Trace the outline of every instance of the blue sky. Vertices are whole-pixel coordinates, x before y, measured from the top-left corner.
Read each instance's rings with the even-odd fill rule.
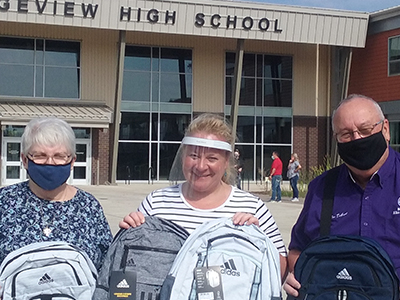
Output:
[[[364,12],[371,12],[395,6],[400,5],[400,1],[394,0],[250,0],[252,1],[277,4],[296,5],[309,7],[326,8],[340,9],[357,11]]]

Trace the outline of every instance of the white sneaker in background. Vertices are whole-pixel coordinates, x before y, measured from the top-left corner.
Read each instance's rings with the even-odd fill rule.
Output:
[[[293,202],[298,202],[300,200],[296,197],[291,200]]]

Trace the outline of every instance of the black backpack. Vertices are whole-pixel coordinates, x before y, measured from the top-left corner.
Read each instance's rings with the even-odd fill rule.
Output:
[[[124,299],[147,300],[153,300],[158,299],[161,287],[171,267],[176,255],[185,241],[189,234],[184,228],[170,221],[152,216],[147,216],[145,222],[138,227],[120,230],[116,235],[108,251],[102,268],[99,274],[96,289],[92,300]]]
[[[389,256],[377,242],[369,238],[358,236],[329,236],[334,194],[337,179],[340,168],[338,167],[329,171],[325,180],[325,184],[320,227],[320,237],[311,243],[301,253],[295,265],[294,276],[301,284],[298,298],[288,297],[288,299],[327,300],[399,300],[399,280],[392,262]]]

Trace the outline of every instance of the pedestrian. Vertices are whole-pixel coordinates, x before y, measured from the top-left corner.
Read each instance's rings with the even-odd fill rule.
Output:
[[[361,95],[351,95],[342,101],[332,115],[332,127],[334,136],[337,142],[338,152],[344,163],[339,168],[339,173],[334,194],[334,201],[330,231],[331,235],[356,235],[371,238],[378,242],[390,256],[400,278],[400,237],[399,233],[400,223],[400,154],[392,149],[389,145],[390,136],[389,123],[378,104],[371,98]],[[292,230],[289,248],[289,273],[284,288],[288,294],[297,297],[300,284],[294,277],[293,273],[295,263],[301,252],[311,242],[319,237],[322,200],[327,171],[310,182],[303,208]]]
[[[273,161],[271,167],[269,178],[271,180],[272,184],[272,194],[270,199],[268,202],[272,201],[281,202],[281,189],[280,185],[282,180],[282,174],[283,164],[280,158],[279,157],[279,153],[276,151],[274,151],[271,157]]]
[[[301,168],[301,166],[298,159],[298,155],[296,153],[292,153],[288,164],[287,177],[288,177],[290,181],[290,185],[293,191],[293,196],[291,200],[293,202],[298,202],[299,193],[297,185],[299,177],[299,172]]]
[[[235,164],[234,166],[237,174],[236,179],[236,184],[237,188],[242,189],[242,184],[241,186],[242,179],[242,175],[243,167],[242,162],[240,157],[240,153],[238,149],[235,149],[234,156],[235,160]]]
[[[75,148],[75,135],[69,124],[62,120],[54,117],[31,119],[27,125],[22,136],[21,151],[22,163],[29,176],[29,180],[1,188],[0,193],[0,224],[1,228],[0,243],[0,263],[12,251],[33,243],[48,241],[63,241],[74,245],[86,252],[98,270],[102,267],[103,260],[113,237],[101,205],[94,196],[80,189],[70,185],[67,182],[76,159]]]
[[[144,199],[137,210],[127,215],[120,223],[120,228],[126,228],[139,226],[146,221],[144,216],[155,216],[167,219],[176,223],[191,233],[204,222],[223,217],[232,217],[234,224],[241,225],[256,224],[269,237],[280,253],[282,280],[286,275],[286,250],[279,230],[269,210],[260,198],[237,188],[233,185],[236,177],[236,172],[234,168],[234,159],[231,146],[235,140],[231,126],[227,124],[223,118],[215,114],[202,114],[192,121],[188,128],[171,169],[173,180],[182,178],[172,171],[176,169],[177,173],[182,172],[185,182],[176,185],[154,191]]]

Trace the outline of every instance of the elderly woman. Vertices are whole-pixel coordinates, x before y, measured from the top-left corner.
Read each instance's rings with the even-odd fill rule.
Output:
[[[97,200],[90,194],[66,183],[75,162],[75,136],[73,130],[66,122],[56,118],[38,118],[29,122],[22,137],[22,144],[21,159],[30,179],[24,182],[5,187],[0,190],[0,263],[10,252],[29,244],[44,241],[64,241],[77,246],[86,252],[98,269],[100,269],[105,254],[112,240],[112,235],[101,206]]]
[[[231,127],[220,116],[212,114],[202,114],[189,125],[175,162],[179,162],[178,166],[184,177],[185,181],[177,185],[154,191],[144,199],[137,211],[130,213],[120,223],[120,228],[126,228],[140,226],[145,220],[144,215],[152,215],[170,220],[182,226],[191,233],[203,222],[222,217],[233,217],[233,222],[240,225],[249,224],[255,224],[259,226],[276,246],[281,255],[281,266],[282,278],[286,273],[286,250],[279,230],[270,212],[261,199],[232,185],[235,180],[236,174],[232,149],[234,138]],[[174,175],[173,180],[180,179]],[[175,169],[174,165],[171,170]]]

